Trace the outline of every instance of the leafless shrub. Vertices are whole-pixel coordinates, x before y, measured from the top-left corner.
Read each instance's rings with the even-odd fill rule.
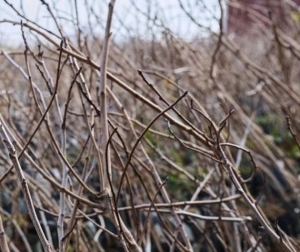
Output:
[[[133,0],[131,5],[137,14],[146,17],[146,24],[150,32],[143,38],[139,23],[135,32],[114,11],[114,1],[100,7],[107,10],[107,20],[97,14],[96,8],[87,1],[75,2],[68,22],[55,6],[41,0],[42,6],[56,26],[53,30],[47,30],[24,13],[23,9],[4,1],[23,21],[2,19],[1,25],[14,25],[20,28],[23,44],[19,49],[3,49],[1,55],[1,91],[0,95],[1,113],[1,192],[0,245],[2,251],[41,251],[41,244],[46,251],[140,251],[299,251],[299,212],[299,119],[298,112],[300,103],[298,82],[299,64],[298,24],[286,18],[287,26],[281,27],[276,23],[276,12],[270,17],[234,1],[229,1],[228,5],[244,10],[253,22],[252,31],[241,35],[227,34],[224,26],[225,10],[220,0],[217,6],[220,18],[212,11],[209,15],[219,23],[218,33],[200,22],[193,8],[210,11],[204,1],[177,1],[181,14],[190,20],[190,25],[206,31],[206,37],[195,37],[192,42],[182,37],[165,25],[161,16],[152,13],[153,2],[149,1],[148,6],[140,7]],[[129,34],[123,41],[112,36],[110,32],[117,33],[116,25],[110,26],[115,23]],[[88,13],[88,33],[84,30],[79,17],[80,11]],[[284,12],[288,14],[293,10],[289,5]],[[65,31],[71,27],[75,36]],[[96,33],[100,26],[103,34]]]

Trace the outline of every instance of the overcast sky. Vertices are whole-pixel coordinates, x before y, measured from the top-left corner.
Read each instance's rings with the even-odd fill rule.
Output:
[[[153,27],[142,13],[138,12],[136,8],[148,12],[152,18],[156,17],[163,21],[163,25],[171,30],[175,33],[188,39],[203,33],[205,29],[199,29],[198,25],[193,25],[191,21],[180,7],[178,0],[166,0],[162,1],[158,0],[154,1],[140,0],[116,0],[115,11],[112,30],[113,34],[119,39],[125,38],[129,36],[146,36],[153,33],[148,29]],[[202,1],[190,0],[180,0],[183,4],[200,24],[205,26],[210,27],[214,30],[218,30],[218,23],[213,18],[219,16],[218,0],[206,0]],[[44,5],[42,5],[40,0],[8,0],[15,8],[21,12],[23,10],[27,17],[45,27],[53,31],[57,31],[53,21],[50,17],[49,13]],[[88,19],[85,2],[89,3],[89,7],[93,7],[96,15],[92,15],[93,28],[100,34],[103,30],[97,19],[98,17],[103,24],[106,18],[107,4],[103,3],[109,1],[95,0],[77,0],[81,27],[87,33],[89,32]],[[49,4],[55,13],[64,18],[60,21],[66,33],[71,37],[73,31],[71,21],[74,16],[74,8],[72,8],[75,0],[45,0]],[[21,39],[20,28],[7,24],[0,23],[0,43],[18,44]],[[0,20],[6,19],[20,21],[21,19],[5,2],[4,0],[0,0]],[[128,30],[124,29],[124,25],[130,28],[130,35]],[[157,28],[155,32],[159,33],[159,28]],[[153,4],[149,6],[150,1]],[[135,7],[132,3],[136,3]]]

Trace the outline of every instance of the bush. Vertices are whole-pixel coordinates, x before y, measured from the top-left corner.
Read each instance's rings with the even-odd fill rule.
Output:
[[[144,37],[140,34],[129,35],[134,31],[113,14],[114,0],[109,4],[106,23],[97,13],[96,8],[87,1],[83,7],[73,6],[76,13],[87,12],[90,33],[85,33],[84,26],[76,16],[72,16],[71,28],[57,9],[41,0],[43,7],[58,26],[51,31],[45,29],[37,22],[33,22],[15,6],[8,5],[23,21],[3,20],[1,24],[19,26],[23,41],[20,47],[10,48],[4,43],[2,52],[1,91],[1,220],[1,251],[17,250],[22,251],[120,251],[298,251],[300,230],[299,211],[299,90],[299,37],[297,20],[291,18],[285,28],[276,25],[277,16],[258,18],[259,13],[252,9],[244,9],[255,23],[247,33],[235,36],[223,30],[223,10],[219,18],[219,32],[207,28],[205,37],[195,36],[191,42],[165,26],[160,15],[148,12],[131,3],[137,15],[146,15],[150,32]],[[187,18],[192,26],[205,29],[190,6],[179,1],[179,12]],[[128,37],[122,40],[110,35],[111,30],[117,34],[116,23],[128,30]],[[100,26],[104,34],[95,33]],[[286,7],[287,16],[291,9]],[[207,6],[203,2],[199,8]]]

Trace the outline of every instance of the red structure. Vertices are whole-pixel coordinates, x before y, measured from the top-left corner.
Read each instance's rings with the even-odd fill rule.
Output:
[[[262,25],[266,27],[270,27],[271,23],[271,19],[279,26],[284,29],[290,25],[294,18],[298,15],[300,20],[300,0],[227,0],[227,11],[225,19],[225,23],[226,31],[229,33],[241,34],[246,33],[257,24]]]

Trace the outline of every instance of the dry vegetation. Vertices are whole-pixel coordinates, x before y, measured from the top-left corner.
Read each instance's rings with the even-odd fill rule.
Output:
[[[213,32],[199,23],[192,10],[199,7],[199,1],[178,1],[181,10],[191,23],[206,33],[206,38],[196,37],[191,42],[171,32],[158,17],[138,8],[132,1],[133,8],[147,17],[149,29],[148,39],[140,37],[128,28],[128,37],[118,42],[109,34],[119,32],[111,27],[111,19],[122,27],[121,19],[113,14],[114,1],[101,7],[107,10],[107,20],[98,16],[94,5],[73,6],[77,12],[86,11],[100,23],[85,34],[76,15],[72,21],[75,37],[69,38],[62,25],[66,20],[44,1],[40,1],[45,12],[58,26],[52,31],[45,30],[22,12],[18,5],[9,7],[19,15],[17,20],[2,20],[1,25],[14,25],[19,27],[23,43],[19,48],[11,49],[4,42],[1,54],[0,89],[1,176],[0,239],[1,251],[218,251],[300,251],[299,239],[300,235],[299,174],[300,92],[299,87],[300,25],[299,20],[288,18],[293,9],[286,4],[287,25],[281,28],[275,15],[271,19],[252,10],[248,12],[256,24],[243,36],[226,35],[220,20],[220,32]],[[100,26],[104,35],[94,33]]]

